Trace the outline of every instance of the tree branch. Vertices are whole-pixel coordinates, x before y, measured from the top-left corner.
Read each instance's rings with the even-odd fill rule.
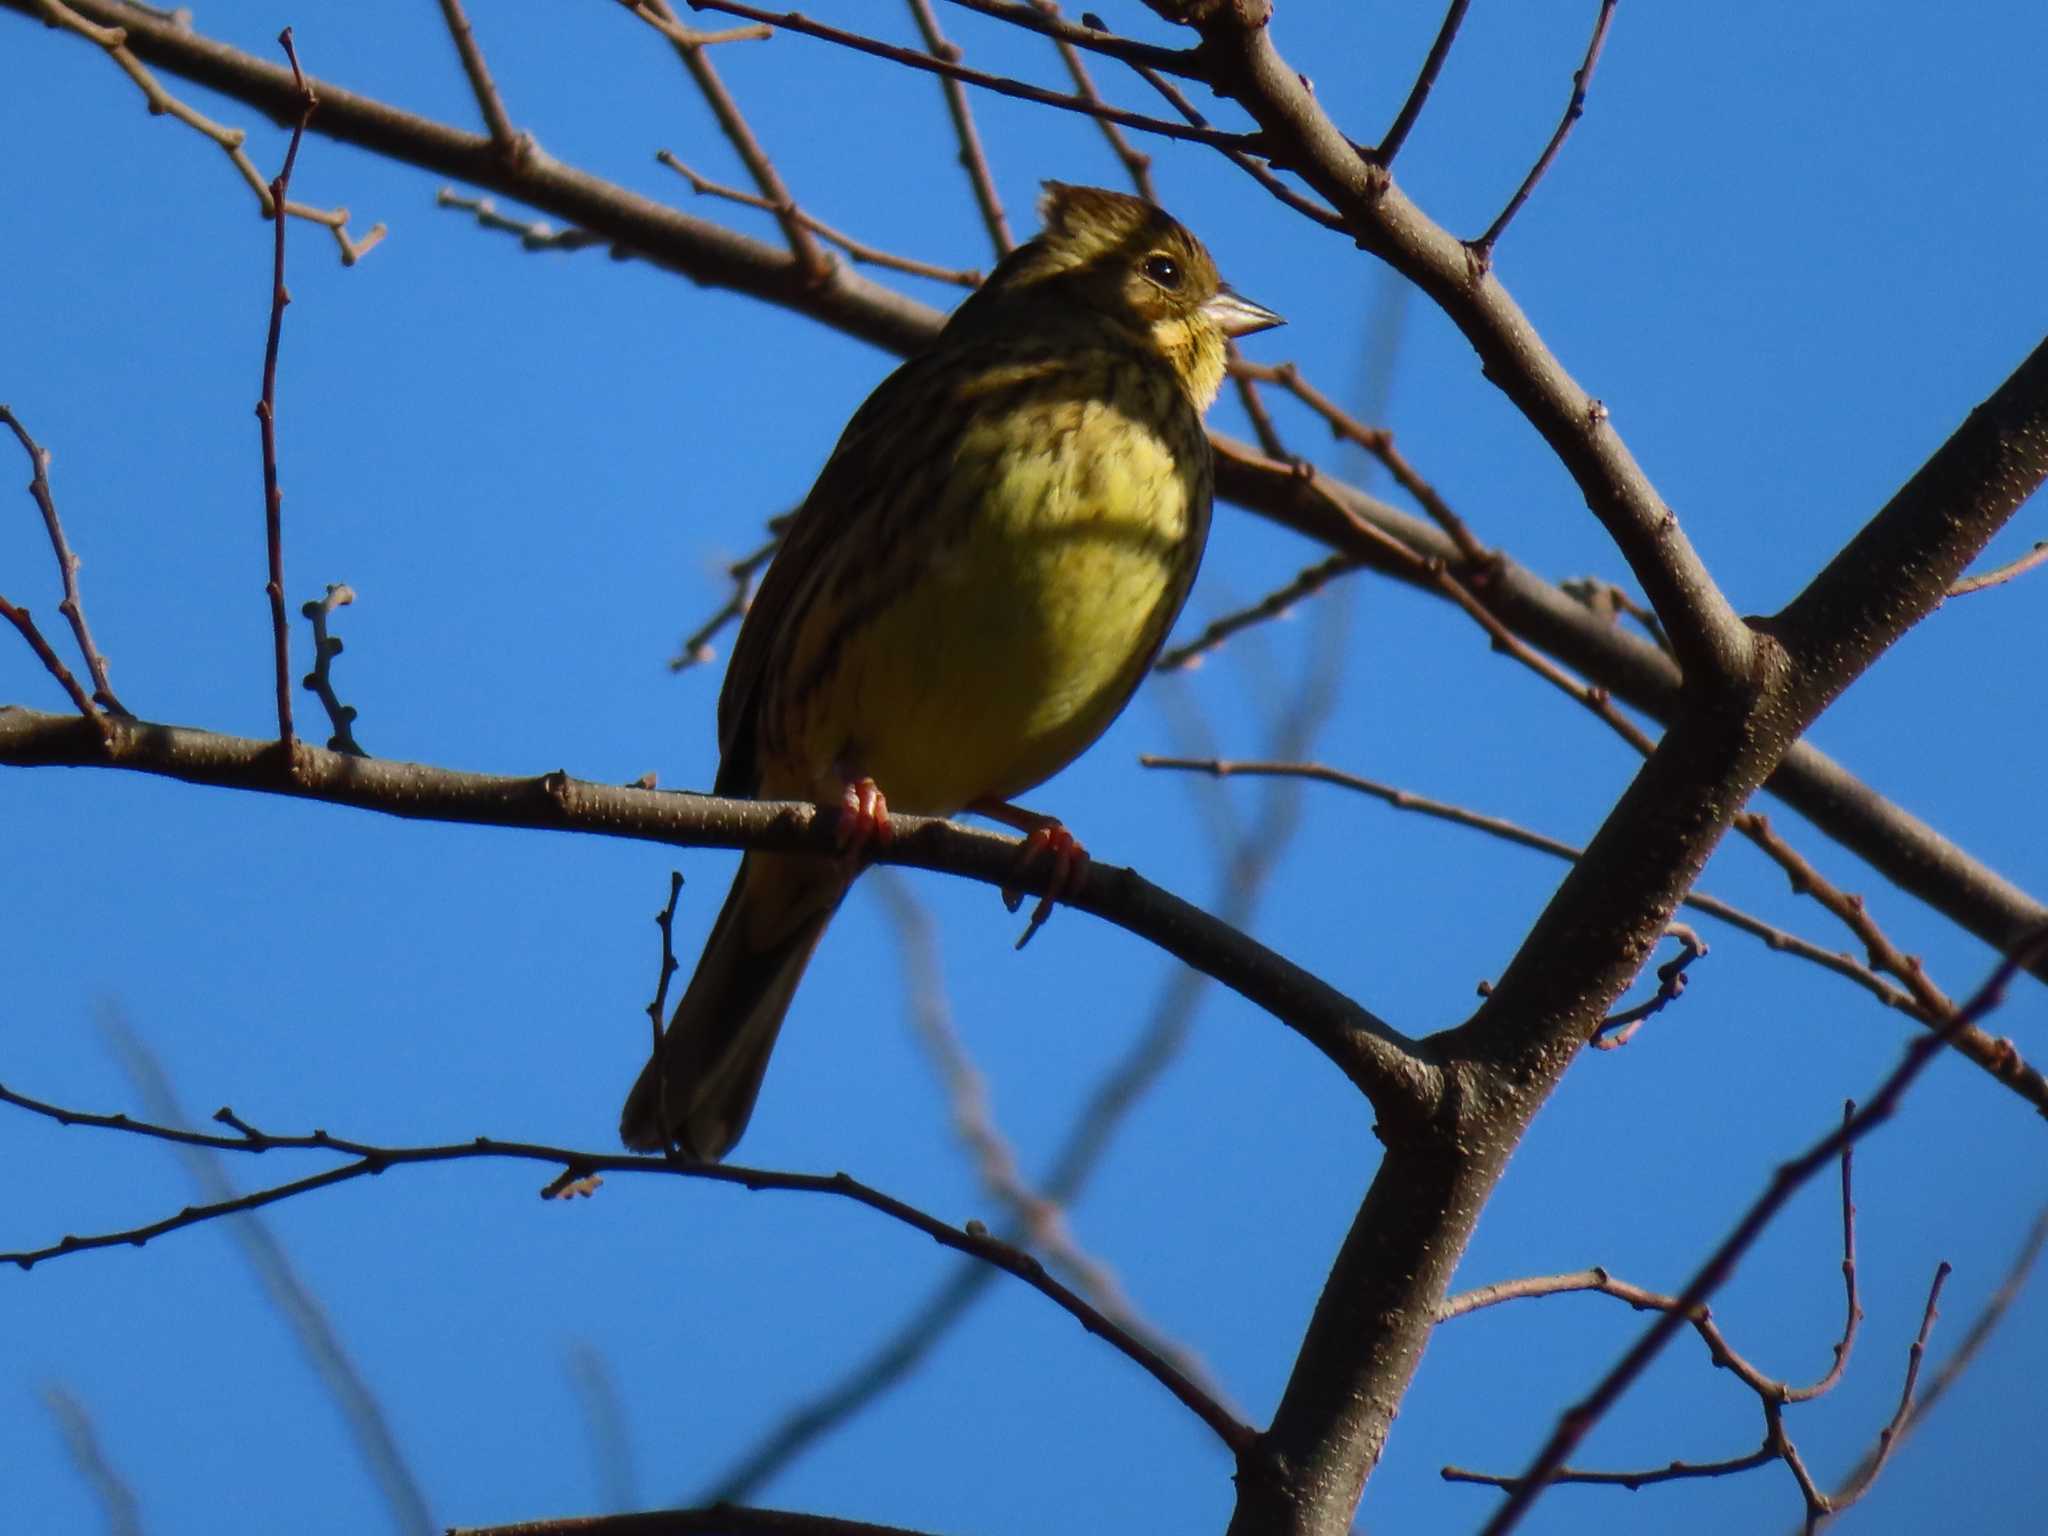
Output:
[[[839,265],[825,282],[812,284],[787,251],[687,215],[537,153],[512,166],[495,153],[492,141],[323,83],[313,132],[517,198],[670,271],[792,310],[899,355],[916,350],[938,332],[940,313]],[[2048,908],[1803,741],[1781,763],[1766,786],[1837,842],[1997,950],[2007,949],[2048,917]],[[1560,589],[1499,554],[1480,597],[1507,627],[1644,712],[1668,723],[1679,707],[1680,673],[1668,655],[1607,623]],[[126,28],[128,49],[151,62],[289,122],[298,106],[289,71],[118,0],[75,0],[73,8],[102,24]],[[1308,493],[1296,469],[1218,433],[1218,491],[1225,499],[1406,581],[1417,582],[1321,498]],[[1347,484],[1322,477],[1322,489],[1348,514],[1392,535],[1418,554],[1455,564],[1459,551],[1432,527]],[[0,6],[40,20],[39,0],[0,0]],[[1059,34],[1087,48],[1103,36],[1067,24]],[[2034,973],[2048,981],[2048,959]]]
[[[558,771],[521,779],[334,753],[301,742],[287,775],[272,743],[159,724],[100,716],[95,721],[0,706],[0,765],[119,768],[203,784],[355,807],[410,819],[586,833],[679,846],[770,849],[837,855],[833,815],[810,805],[736,800],[590,783]],[[1403,1117],[1421,1112],[1440,1089],[1434,1069],[1413,1042],[1318,978],[1127,869],[1097,862],[1085,886],[1063,903],[1108,919],[1214,977],[1269,1012],[1322,1051],[1388,1116]],[[880,861],[949,872],[1042,895],[1052,870],[1045,863],[1019,873],[1015,840],[929,818],[895,815],[896,837]]]

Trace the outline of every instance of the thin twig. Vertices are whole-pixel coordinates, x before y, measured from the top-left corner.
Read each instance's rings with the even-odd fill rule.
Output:
[[[965,269],[952,269],[893,254],[859,240],[813,216],[798,207],[790,213],[805,228],[846,253],[851,260],[970,288],[982,282],[981,272]],[[768,199],[716,182],[699,174],[666,149],[658,150],[656,160],[688,181],[695,193],[774,213],[780,212]]]
[[[764,24],[753,24],[732,28],[709,31],[687,27],[671,16],[664,17],[636,0],[620,0],[621,4],[648,25],[679,44],[695,47],[708,47],[743,41],[766,41],[774,36],[773,28]]]
[[[2006,583],[2036,568],[2048,563],[2048,540],[2035,542],[2029,553],[1981,575],[1965,577],[1952,584],[1947,593],[1951,597],[1967,595]]]
[[[1457,546],[1464,561],[1476,571],[1482,571],[1499,557],[1480,542],[1429,481],[1425,480],[1399,451],[1390,429],[1369,427],[1305,380],[1295,364],[1264,365],[1239,361],[1235,370],[1241,377],[1280,385],[1325,422],[1334,437],[1362,448],[1378,462]]]
[[[105,658],[93,642],[76,579],[81,562],[68,544],[47,476],[51,455],[28,432],[9,407],[0,403],[0,420],[12,430],[30,460],[33,476],[28,489],[40,512],[59,568],[64,595],[58,610],[68,621],[93,683],[95,701],[114,714],[132,718],[132,713],[122,706],[110,687]]]
[[[654,919],[660,934],[660,960],[657,985],[653,997],[646,1008],[652,1031],[650,1060],[658,1061],[663,1057],[664,1027],[667,1016],[667,995],[672,978],[679,968],[673,947],[673,922],[684,879],[679,870],[671,870],[669,893],[664,908]],[[666,1106],[666,1074],[661,1075],[663,1101],[658,1107],[657,1124],[667,1125]]]
[[[1138,195],[1157,205],[1159,200],[1151,172],[1152,158],[1134,146],[1115,123],[1099,117],[1097,122],[1109,147],[1123,167]],[[1085,99],[1097,102],[1104,101],[1079,49],[1069,36],[1056,32],[1050,35],[1078,94]],[[1033,9],[1050,21],[1064,22],[1057,0],[1030,0]]]
[[[494,145],[501,155],[513,160],[521,159],[530,151],[531,141],[513,127],[475,37],[461,0],[439,0],[443,15]]]
[[[680,672],[714,659],[716,653],[710,643],[727,627],[740,621],[748,610],[758,575],[780,547],[783,531],[794,514],[793,510],[769,521],[769,539],[753,551],[725,567],[731,590],[725,603],[681,642],[677,652],[667,663],[670,672]]]
[[[498,1159],[555,1165],[561,1169],[542,1194],[600,1173],[664,1175],[736,1185],[752,1191],[783,1191],[832,1195],[866,1207],[925,1234],[940,1245],[971,1256],[1015,1276],[1065,1310],[1087,1330],[1140,1366],[1214,1431],[1233,1453],[1248,1449],[1256,1436],[1152,1348],[1110,1319],[1054,1276],[1032,1255],[971,1226],[959,1229],[844,1173],[825,1175],[692,1162],[656,1156],[590,1153],[566,1148],[488,1138],[441,1145],[384,1146],[327,1134],[272,1135],[224,1108],[214,1119],[235,1129],[234,1136],[202,1133],[130,1118],[77,1111],[0,1087],[0,1102],[63,1125],[113,1131],[174,1144],[223,1152],[258,1153],[285,1149],[329,1152],[351,1160],[310,1176],[227,1199],[191,1206],[159,1220],[117,1231],[66,1238],[40,1249],[0,1253],[0,1261],[26,1269],[53,1259],[111,1247],[142,1246],[158,1237],[231,1214],[260,1209],[312,1191],[399,1168],[478,1159]]]
[[[1348,554],[1336,554],[1318,562],[1254,603],[1213,620],[1192,639],[1163,653],[1155,664],[1154,671],[1171,672],[1191,668],[1233,636],[1257,624],[1286,615],[1302,601],[1318,592],[1329,582],[1360,569],[1363,563]]]
[[[67,693],[80,714],[96,722],[103,742],[111,741],[111,728],[105,716],[95,707],[74,675],[49,645],[27,609],[17,605],[0,595],[0,616],[12,624],[27,642],[45,668]]]
[[[1608,1050],[1617,1049],[1629,1043],[1644,1022],[1677,1000],[1685,992],[1690,964],[1709,953],[1708,948],[1688,925],[1672,923],[1665,929],[1665,937],[1677,939],[1681,946],[1681,952],[1656,970],[1659,984],[1654,995],[1643,1002],[1609,1016],[1596,1028],[1589,1042],[1595,1049]]]
[[[490,197],[468,197],[443,186],[436,194],[436,206],[470,212],[482,228],[518,235],[525,249],[574,251],[609,243],[604,236],[573,226],[559,230],[542,220],[520,220],[500,213]],[[631,254],[613,242],[609,249],[616,260]]]
[[[1564,1274],[1527,1277],[1480,1286],[1446,1299],[1438,1309],[1439,1324],[1511,1301],[1590,1292],[1621,1300],[1635,1310],[1651,1310],[1679,1316],[1697,1331],[1714,1366],[1728,1370],[1763,1400],[1806,1401],[1822,1396],[1838,1383],[1862,1316],[1855,1290],[1856,1257],[1853,1190],[1853,1145],[1844,1145],[1838,1152],[1843,1240],[1842,1266],[1848,1291],[1848,1316],[1829,1371],[1816,1382],[1800,1388],[1768,1375],[1731,1346],[1705,1304],[1686,1309],[1680,1298],[1617,1279],[1603,1265]],[[1844,1122],[1853,1114],[1853,1104],[1845,1106]]]
[[[2048,951],[2048,930],[2043,930],[2014,948],[1943,1028],[1913,1040],[1863,1108],[1846,1118],[1842,1125],[1781,1167],[1680,1294],[1677,1309],[1658,1318],[1583,1400],[1566,1409],[1547,1441],[1482,1532],[1484,1536],[1506,1536],[1564,1464],[1570,1452],[1647,1367],[1691,1311],[1702,1306],[1727,1277],[1770,1221],[1819,1168],[1895,1113],[1907,1090],[1946,1045],[1951,1032],[1984,1016],[2000,1004],[2013,975]]]
[[[997,93],[1170,138],[1225,149],[1252,149],[1258,141],[1252,136],[1172,122],[1038,87],[1012,78],[995,75],[811,20],[797,12],[774,12],[734,0],[688,0],[694,9],[706,9],[760,22],[915,69],[950,77]]]
[[[1290,209],[1329,229],[1344,233],[1347,227],[1342,217],[1324,203],[1289,186],[1271,171],[1268,164],[1244,146],[1250,141],[1240,139],[1234,144],[1216,144],[1228,160],[1248,175],[1270,195]],[[1144,64],[1133,62],[1131,68],[1194,128],[1210,131],[1209,120],[1189,99],[1184,92],[1162,73]]]
[[[214,122],[167,91],[127,46],[127,32],[119,26],[102,27],[84,18],[60,0],[35,0],[48,23],[69,30],[102,48],[143,93],[150,114],[170,116],[219,145],[257,197],[264,217],[270,218],[274,204],[270,187],[244,149],[246,132]],[[360,240],[353,240],[347,232],[348,208],[325,210],[286,201],[285,213],[326,227],[336,240],[343,265],[352,265],[384,239],[387,229],[380,221]]]
[[[1376,149],[1375,158],[1382,167],[1390,167],[1422,111],[1461,25],[1470,0],[1452,0],[1438,33],[1408,96],[1394,121]]]
[[[334,731],[326,744],[330,749],[361,757],[369,756],[353,735],[353,724],[358,714],[355,708],[341,702],[332,685],[332,663],[344,650],[342,639],[329,633],[328,619],[334,609],[352,603],[356,597],[352,589],[344,583],[328,584],[323,599],[306,601],[300,609],[314,631],[314,668],[302,681],[302,686],[320,699]]]
[[[1820,1499],[1821,1513],[1831,1514],[1860,1498],[1874,1482],[1903,1436],[1916,1411],[1915,1390],[1932,1327],[1938,1315],[1938,1300],[1953,1267],[1945,1261],[1938,1265],[1931,1285],[1919,1331],[1908,1352],[1908,1362],[1898,1406],[1891,1420],[1879,1433],[1877,1446],[1860,1471],[1859,1481],[1851,1482],[1839,1496]]]
[[[1574,862],[1584,853],[1578,846],[1522,827],[1516,823],[1313,762],[1176,758],[1141,755],[1140,766],[1221,776],[1291,777],[1321,782],[1363,793],[1398,810],[1411,812],[1479,831],[1507,842]],[[1911,996],[1847,955],[1831,951],[1762,920],[1722,900],[1696,890],[1688,893],[1682,904],[1759,938],[1770,949],[1809,961],[1853,981],[1888,1006],[1930,1023]],[[2031,1100],[2048,1112],[2048,1093]]]
[[[1096,18],[1085,13],[1079,24],[1065,20],[1057,11],[1032,1],[1028,6],[1021,0],[950,0],[955,5],[1134,66],[1141,66],[1208,84],[1210,77],[1196,50],[1180,50],[1141,42],[1110,33]]]
[[[290,62],[302,102],[280,174],[270,183],[274,246],[270,311],[259,401],[256,408],[261,439],[269,581],[266,589],[270,603],[275,663],[276,712],[279,742],[289,756],[294,737],[291,706],[289,632],[285,609],[282,531],[282,493],[279,485],[275,416],[276,376],[284,309],[291,299],[285,285],[285,220],[276,210],[286,207],[290,179],[303,134],[317,106],[317,98],[302,73],[293,44],[290,27],[283,29],[278,39]]]
[[[1513,196],[1483,235],[1467,245],[1482,268],[1490,262],[1492,249],[1511,220],[1520,210],[1557,156],[1572,127],[1583,113],[1591,80],[1600,56],[1616,5],[1616,0],[1600,0],[1600,9],[1582,63],[1573,76],[1573,88],[1565,110],[1547,145]]]
[[[646,18],[650,14],[672,25],[664,31],[782,229],[783,236],[796,263],[809,281],[823,282],[832,272],[832,258],[818,246],[807,227],[795,216],[796,202],[711,60],[708,47],[702,41],[686,40],[672,29],[681,27],[670,0],[628,0],[629,8]]]
[[[942,92],[959,144],[959,161],[967,175],[998,260],[1015,246],[963,85],[956,77],[940,76]],[[928,0],[909,0],[910,8],[929,52],[936,58],[958,64],[962,51],[945,36]]]
[[[2013,1305],[2048,1241],[2048,1208],[2038,1214],[1998,1289],[1988,1298],[1953,1351],[1931,1378],[1912,1415],[1881,1446],[1873,1447],[1828,1498],[1830,1508],[1840,1508],[1851,1495],[1851,1490],[1867,1487],[1876,1475],[1878,1456],[1894,1454],[1907,1435],[1919,1427],[1970,1365]]]

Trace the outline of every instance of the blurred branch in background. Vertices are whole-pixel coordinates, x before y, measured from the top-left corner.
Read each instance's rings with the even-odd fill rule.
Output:
[[[107,1457],[95,1425],[83,1402],[69,1388],[51,1383],[43,1388],[43,1401],[57,1427],[70,1460],[94,1494],[104,1518],[107,1536],[144,1536],[140,1504],[135,1492]]]
[[[407,1536],[431,1536],[442,1528],[431,1513],[426,1495],[378,1395],[362,1375],[326,1311],[269,1226],[251,1211],[225,1222],[239,1253],[342,1417],[365,1469],[369,1472],[390,1515],[393,1528]],[[176,1128],[190,1125],[161,1062],[118,1007],[110,1005],[100,1011],[100,1030],[151,1120]],[[179,1156],[203,1201],[218,1205],[237,1201],[240,1193],[221,1165],[218,1152],[189,1139],[178,1146]]]

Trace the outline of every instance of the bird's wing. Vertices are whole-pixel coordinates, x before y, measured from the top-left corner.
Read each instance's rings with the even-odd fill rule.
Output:
[[[934,449],[933,430],[946,416],[932,395],[960,359],[943,353],[927,353],[904,364],[879,385],[849,421],[815,484],[794,516],[746,614],[736,639],[720,697],[718,717],[721,760],[714,793],[751,796],[758,788],[757,725],[764,683],[776,662],[777,645],[795,628],[823,576],[834,563],[850,524],[908,496],[908,483],[927,472]]]

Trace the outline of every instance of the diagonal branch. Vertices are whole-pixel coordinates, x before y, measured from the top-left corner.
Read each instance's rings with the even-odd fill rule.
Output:
[[[1007,254],[1015,243],[999,197],[962,82],[954,76],[941,76],[942,91],[960,148],[959,161],[969,178],[971,187],[998,259]],[[931,0],[910,0],[911,10],[927,48],[935,58],[958,64],[962,51],[945,36],[932,9]],[[1115,132],[1114,125],[1104,122],[1105,130]]]
[[[58,611],[67,619],[93,682],[94,701],[114,714],[131,714],[112,693],[105,659],[93,641],[76,579],[81,563],[67,541],[47,476],[51,453],[34,440],[9,407],[0,403],[0,422],[12,431],[30,461],[33,475],[28,489],[40,512],[58,565],[64,595]]]
[[[1672,641],[1690,687],[1711,694],[1747,689],[1756,660],[1751,634],[1709,575],[1669,508],[1608,420],[1608,412],[1564,368],[1500,282],[1470,250],[1405,196],[1385,169],[1359,150],[1331,121],[1302,75],[1281,56],[1272,38],[1270,0],[1221,0],[1187,8],[1151,0],[1157,9],[1192,11],[1216,89],[1238,101],[1264,129],[1260,152],[1303,178],[1335,207],[1358,242],[1421,287],[1473,343],[1487,378],[1498,386],[1552,447],[1623,554]]]
[[[242,1195],[217,1199],[133,1228],[81,1237],[72,1234],[45,1248],[0,1254],[0,1261],[26,1269],[65,1256],[119,1246],[142,1246],[159,1237],[230,1215],[261,1209],[317,1190],[403,1168],[485,1159],[556,1165],[561,1170],[542,1192],[548,1198],[596,1174],[653,1174],[739,1186],[748,1190],[821,1194],[847,1199],[920,1232],[940,1245],[1002,1269],[1040,1292],[1166,1387],[1235,1452],[1247,1446],[1253,1434],[1154,1349],[1105,1316],[1025,1251],[989,1235],[975,1223],[961,1229],[843,1173],[823,1175],[630,1154],[595,1154],[567,1148],[484,1137],[443,1145],[389,1146],[333,1136],[321,1129],[305,1135],[271,1135],[224,1108],[213,1117],[236,1134],[211,1134],[114,1115],[81,1112],[0,1087],[0,1102],[59,1124],[117,1132],[192,1149],[249,1154],[288,1150],[331,1153],[349,1160],[315,1174]]]

